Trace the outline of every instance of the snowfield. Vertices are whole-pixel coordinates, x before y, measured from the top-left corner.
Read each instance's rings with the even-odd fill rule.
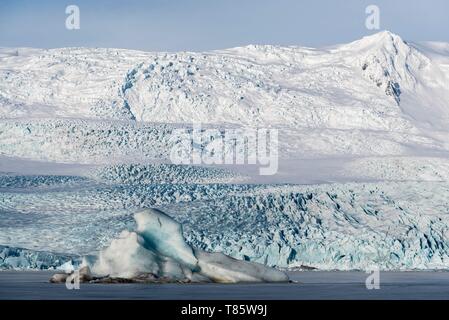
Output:
[[[122,230],[135,230],[134,214],[143,208],[159,208],[184,226],[184,237],[189,245],[200,250],[219,252],[243,260],[284,268],[308,267],[343,270],[377,268],[392,270],[427,269],[448,269],[449,262],[449,43],[415,43],[402,40],[398,35],[384,31],[350,43],[323,48],[286,47],[257,45],[207,52],[154,53],[120,49],[82,48],[39,49],[25,48],[0,48],[0,246],[0,268],[54,268],[80,265],[81,256],[95,254],[109,246]],[[253,165],[206,166],[174,165],[169,161],[173,132],[181,127],[191,130],[194,123],[223,132],[230,128],[273,128],[279,130],[279,169],[276,175],[261,177]]]

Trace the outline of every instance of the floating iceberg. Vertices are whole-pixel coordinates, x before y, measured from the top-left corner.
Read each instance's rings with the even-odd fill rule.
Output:
[[[93,273],[91,278],[99,280],[104,279],[141,279],[143,275],[151,275],[150,279],[167,279],[167,281],[194,282],[213,282],[226,283],[249,282],[288,282],[288,277],[284,272],[253,262],[238,260],[220,253],[211,253],[195,249],[189,246],[184,239],[182,231],[182,225],[175,221],[170,217],[157,209],[147,209],[134,215],[137,225],[136,231],[123,231],[120,236],[112,241],[109,247],[103,250],[96,256],[88,256],[83,259],[82,267],[87,268]]]

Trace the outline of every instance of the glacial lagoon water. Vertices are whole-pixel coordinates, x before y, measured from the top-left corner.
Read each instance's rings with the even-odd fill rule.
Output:
[[[380,272],[379,289],[367,289],[365,284],[366,278],[370,275],[363,272],[338,272],[306,271],[290,272],[289,276],[295,283],[231,284],[125,284],[81,284],[79,290],[68,290],[64,284],[52,284],[47,281],[54,272],[44,271],[1,271],[0,276],[0,299],[151,299],[220,299],[230,300],[249,299],[253,300],[262,299],[309,300],[334,299],[449,299],[449,272]]]

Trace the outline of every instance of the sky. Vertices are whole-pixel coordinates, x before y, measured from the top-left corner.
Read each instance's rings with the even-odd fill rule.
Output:
[[[234,0],[118,0],[0,0],[0,47],[33,47],[46,48],[82,46],[87,47],[106,47],[136,49],[148,51],[198,51],[218,49],[254,44],[294,45],[316,47],[349,42],[378,31],[366,29],[365,22],[367,15],[364,11],[368,5],[377,5],[380,10],[380,30],[389,30],[410,41],[440,41],[449,42],[449,0],[384,0],[380,1],[368,0]],[[66,9],[67,5],[77,5],[80,10],[80,30],[70,30],[66,29]]]

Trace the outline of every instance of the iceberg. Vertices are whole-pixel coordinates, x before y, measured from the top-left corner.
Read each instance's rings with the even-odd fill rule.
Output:
[[[109,282],[113,279],[141,279],[144,274],[146,279],[151,279],[158,282],[162,279],[175,282],[208,282],[227,283],[250,282],[289,282],[289,277],[283,272],[258,263],[238,260],[221,253],[212,253],[192,248],[184,239],[182,225],[158,209],[146,209],[134,215],[137,225],[136,231],[122,231],[118,238],[114,239],[108,247],[101,251],[95,256],[84,256],[81,267],[90,270],[94,282],[101,282],[101,278]]]

